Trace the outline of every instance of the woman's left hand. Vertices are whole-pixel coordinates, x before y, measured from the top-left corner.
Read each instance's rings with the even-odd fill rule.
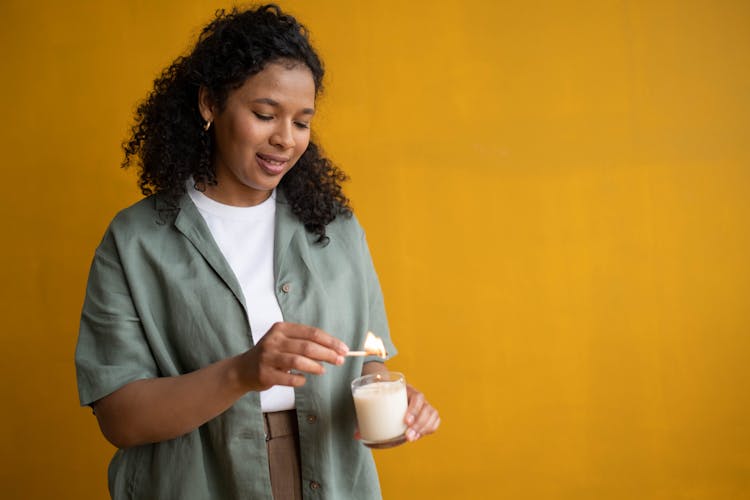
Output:
[[[407,392],[408,406],[406,415],[404,420],[408,427],[406,433],[407,441],[415,441],[426,435],[434,433],[438,428],[440,424],[440,418],[438,412],[432,405],[428,403],[423,394],[418,390],[412,386],[407,384]]]

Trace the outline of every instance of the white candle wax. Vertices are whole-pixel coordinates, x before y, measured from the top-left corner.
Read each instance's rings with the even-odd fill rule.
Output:
[[[398,437],[404,433],[407,427],[404,421],[407,408],[407,397],[405,383],[402,379],[393,381],[382,380],[357,387],[353,390],[353,395],[359,428],[360,435],[364,441],[373,442],[379,442]]]

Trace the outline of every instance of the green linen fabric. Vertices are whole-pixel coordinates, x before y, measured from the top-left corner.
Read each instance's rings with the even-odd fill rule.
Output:
[[[253,347],[245,304],[253,298],[245,296],[199,212],[187,195],[182,197],[177,214],[166,220],[158,212],[161,201],[157,195],[143,200],[117,214],[96,250],[89,277],[75,356],[80,403],[87,406],[130,382],[146,378],[182,375]],[[109,468],[109,491],[114,499],[272,499],[259,394],[251,391],[229,409],[192,432],[175,439],[116,451]],[[390,338],[381,291],[363,231],[355,217],[339,217],[326,227],[330,242],[323,247],[302,226],[278,192],[274,249],[274,277],[277,297],[285,320],[319,327],[346,342],[352,349],[361,348],[367,330],[381,336],[391,357],[397,352]],[[327,366],[326,375],[307,377],[307,383],[294,391],[301,441],[303,491],[306,499],[352,500],[382,497],[371,451],[353,439],[356,423],[349,383],[361,373],[363,363],[377,358],[348,358],[343,366]]]

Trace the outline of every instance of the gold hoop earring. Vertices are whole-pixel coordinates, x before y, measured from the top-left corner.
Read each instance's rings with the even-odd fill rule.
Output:
[[[209,121],[205,122],[207,123],[203,126],[204,131],[208,131],[212,123],[213,122],[209,120]]]

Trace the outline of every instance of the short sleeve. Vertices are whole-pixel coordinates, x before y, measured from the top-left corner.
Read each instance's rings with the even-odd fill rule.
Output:
[[[82,313],[75,357],[79,398],[82,406],[89,405],[132,381],[158,376],[158,370],[147,341],[131,295],[113,233],[110,226],[96,251],[90,271]]]

